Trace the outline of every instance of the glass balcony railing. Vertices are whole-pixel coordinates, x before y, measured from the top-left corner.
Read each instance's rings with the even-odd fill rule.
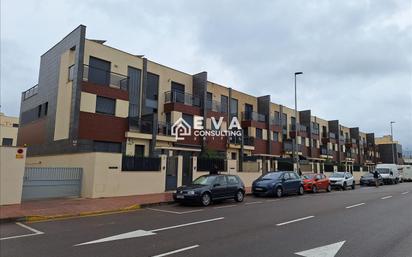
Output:
[[[307,127],[303,125],[299,124],[297,124],[297,126],[295,124],[291,124],[290,127],[290,131],[296,131],[296,126],[298,129],[299,132],[305,132],[307,131]]]
[[[24,100],[25,100],[37,94],[38,92],[38,85],[36,85],[27,90],[22,93],[23,99]]]
[[[91,66],[87,65],[83,65],[83,80],[97,85],[108,86],[124,90],[128,90],[128,86],[129,80],[128,76],[123,75]],[[73,78],[73,65],[69,67],[69,80]]]
[[[177,91],[168,91],[166,92],[165,93],[165,103],[181,103],[187,105],[199,107],[201,106],[201,102],[199,97],[186,93]]]
[[[283,150],[286,152],[290,152],[294,151],[295,147],[295,145],[291,142],[286,141],[284,142],[283,143]],[[297,150],[300,152],[302,152],[303,146],[304,145],[298,144],[297,146]]]
[[[242,112],[242,120],[249,121],[251,121],[266,122],[266,116],[262,114],[253,111],[251,112]]]
[[[270,119],[270,123],[273,125],[280,125],[281,123],[280,119],[278,118],[280,117],[275,117],[271,116]]]
[[[226,108],[229,106],[221,104],[221,102],[213,100],[208,100],[206,103],[206,109],[209,111],[218,112],[227,113],[228,109]]]
[[[245,136],[243,139],[244,145],[251,146],[255,145],[254,144],[254,137]],[[229,137],[229,140],[230,144],[239,144],[240,146],[241,142],[241,137],[240,137],[233,136]]]

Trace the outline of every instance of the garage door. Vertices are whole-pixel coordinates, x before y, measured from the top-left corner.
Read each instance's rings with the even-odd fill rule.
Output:
[[[75,197],[80,197],[81,188],[82,168],[25,168],[23,184],[22,200],[30,200],[50,198]]]

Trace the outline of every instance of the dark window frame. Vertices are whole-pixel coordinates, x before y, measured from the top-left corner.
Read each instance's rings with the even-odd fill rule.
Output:
[[[96,99],[96,113],[101,114],[107,115],[111,115],[114,116],[116,111],[116,99],[112,98],[105,97],[101,96],[97,96]],[[101,110],[98,106],[99,99],[104,99],[105,101],[109,100],[109,101],[113,102],[113,112],[109,112],[104,110]]]

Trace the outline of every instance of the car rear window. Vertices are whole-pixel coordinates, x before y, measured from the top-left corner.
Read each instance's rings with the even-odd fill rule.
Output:
[[[279,178],[282,174],[281,172],[271,172],[269,173],[268,173],[262,176],[261,178],[264,179],[275,179]]]

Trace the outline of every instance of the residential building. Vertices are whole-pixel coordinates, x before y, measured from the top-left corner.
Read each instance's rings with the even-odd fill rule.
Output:
[[[378,148],[379,153],[380,155],[380,159],[382,163],[390,163],[403,164],[403,161],[402,146],[398,141],[394,141],[391,135],[383,135],[385,136],[375,138],[375,142]]]
[[[189,74],[152,61],[143,56],[125,52],[106,45],[104,40],[86,39],[86,27],[81,25],[41,56],[38,84],[22,93],[18,144],[28,146],[28,156],[39,156],[89,152],[109,152],[120,153],[124,156],[156,156],[163,154],[170,156],[183,156],[183,183],[188,183],[193,177],[192,171],[195,165],[189,162],[193,156],[218,157],[235,162],[237,171],[247,171],[246,163],[252,160],[261,160],[263,171],[278,169],[293,169],[293,152],[297,153],[303,172],[310,171],[321,172],[342,169],[351,171],[371,169],[379,160],[375,147],[373,133],[369,134],[341,125],[338,120],[329,121],[313,115],[310,110],[299,111],[296,118],[295,110],[275,102],[269,95],[253,96],[224,85],[220,85],[209,80],[207,72],[203,71],[196,74]],[[179,141],[171,134],[172,124],[181,119],[192,127],[196,117],[203,117],[203,124],[206,130],[227,130],[234,116],[238,119],[241,125],[242,136],[185,136]],[[217,127],[213,119],[223,117],[221,127]]]
[[[19,124],[19,118],[17,117],[7,116],[3,113],[0,113],[0,145],[3,146],[16,146],[17,144],[17,136]]]

